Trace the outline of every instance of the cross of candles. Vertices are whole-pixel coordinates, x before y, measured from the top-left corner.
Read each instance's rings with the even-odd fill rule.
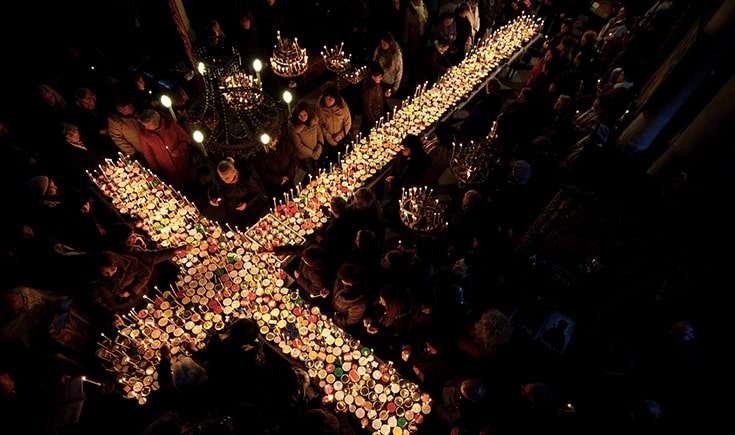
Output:
[[[445,211],[447,207],[446,203],[440,201],[431,189],[426,186],[420,187],[403,188],[399,204],[399,215],[402,222],[408,227],[414,230],[421,231],[432,231],[436,229],[445,222]]]
[[[400,377],[390,363],[380,362],[373,351],[336,326],[317,306],[312,307],[284,283],[286,276],[276,255],[259,252],[258,246],[303,240],[303,236],[326,220],[321,210],[335,193],[347,197],[394,156],[407,133],[420,133],[489,73],[489,68],[504,58],[498,47],[516,47],[525,34],[511,25],[496,31],[491,38],[478,44],[473,52],[477,57],[461,64],[430,89],[420,85],[415,97],[386,115],[367,137],[361,135],[347,147],[331,171],[321,171],[274,202],[274,210],[254,226],[243,231],[228,225],[224,228],[202,216],[188,200],[135,162],[123,157],[117,163],[110,160],[88,175],[120,211],[140,213],[139,226],[163,245],[190,244],[195,248],[175,260],[181,269],[176,282],[169,290],[153,289],[154,293],[145,299],[145,307],[126,313],[114,339],[102,335],[97,353],[106,369],[117,376],[117,385],[127,397],[144,404],[149,393],[159,387],[153,376],[163,343],[169,345],[173,355],[188,352],[184,344],[192,339],[200,348],[207,336],[224,327],[235,318],[245,317],[257,320],[263,338],[277,347],[286,355],[303,362],[311,378],[319,382],[338,410],[348,411],[360,420],[361,426],[383,434],[399,427],[403,433],[414,433],[431,409],[431,398],[414,384]],[[399,205],[401,220],[410,228],[420,231],[430,231],[444,224],[445,205],[427,186],[403,189]],[[450,168],[455,176],[476,174],[497,167],[501,162],[493,157],[490,138],[479,143],[455,144]],[[358,405],[358,401],[372,404],[376,393],[380,402],[397,406],[379,410]],[[279,43],[301,50],[296,40],[286,43],[279,36]]]
[[[306,71],[308,64],[308,58],[305,48],[301,48],[298,43],[298,38],[290,39],[292,38],[282,37],[279,30],[277,33],[277,43],[274,48],[270,64],[274,73],[282,77],[296,77],[301,75]]]

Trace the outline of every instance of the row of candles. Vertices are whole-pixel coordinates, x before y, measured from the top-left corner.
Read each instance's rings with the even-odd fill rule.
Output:
[[[425,84],[418,89],[415,97],[402,105],[400,111],[394,111],[392,117],[388,114],[388,120],[373,129],[368,137],[358,137],[336,167],[315,177],[303,189],[299,187],[296,192],[284,198],[285,202],[300,212],[307,211],[307,207],[320,207],[326,205],[333,194],[340,193],[349,196],[355,188],[363,183],[365,174],[370,174],[379,169],[393,157],[400,147],[400,142],[410,129],[416,126],[416,120],[425,121],[427,116],[421,116],[423,111],[430,105],[434,108],[432,116],[440,115],[453,104],[447,96],[457,94],[446,87],[452,83],[461,82],[458,77],[452,81],[450,77],[444,81],[442,88],[435,86],[427,90]],[[195,258],[191,253],[179,261],[182,265],[182,281],[188,285],[187,292],[198,291],[197,286],[212,287],[206,291],[224,288],[224,284],[228,285],[230,295],[226,305],[221,291],[214,291],[221,296],[213,298],[215,302],[210,306],[211,299],[204,305],[197,305],[197,314],[214,313],[214,307],[223,313],[226,307],[229,313],[228,320],[239,315],[261,313],[257,316],[262,326],[272,326],[270,317],[267,322],[263,322],[263,304],[270,309],[274,297],[270,295],[267,303],[255,293],[269,287],[265,282],[271,283],[281,279],[282,270],[273,267],[273,262],[257,260],[258,270],[255,275],[232,269],[223,274],[215,274],[214,271],[226,270],[232,265],[233,255],[222,257],[220,252],[230,252],[235,251],[258,258],[254,252],[243,249],[243,241],[247,239],[238,229],[226,231],[214,223],[199,215],[194,204],[183,208],[184,212],[179,212],[179,238],[184,239],[192,237],[196,240],[207,239],[218,248],[204,256],[209,269],[204,275],[209,274],[210,278],[195,280],[189,273],[193,268],[185,269],[184,264],[191,265],[199,261],[202,267],[201,255]],[[151,182],[151,173],[141,173],[131,178],[130,173],[143,169],[137,165],[117,162],[100,167],[101,174],[90,174],[107,195],[113,198],[129,190],[136,192],[136,195],[127,195],[128,198],[137,196],[144,192],[158,189],[163,190],[166,194],[155,196],[186,203],[186,198],[161,183],[157,179]],[[163,226],[159,220],[165,218],[158,213],[146,214],[146,227],[155,235],[159,236]],[[410,202],[421,196],[427,197],[427,204],[431,204],[432,190],[418,189],[405,193],[401,201]],[[146,379],[146,372],[150,371],[146,358],[135,357],[134,361],[142,366],[137,369],[142,372],[132,376],[126,373],[126,379]],[[128,390],[128,397],[133,397],[144,403],[144,396],[136,395],[128,381],[124,382]],[[368,418],[364,408],[359,408],[369,424],[382,420],[371,413],[372,419]],[[117,203],[130,209],[137,207],[128,200],[124,201],[117,199]],[[327,326],[330,331],[339,330],[326,319],[322,318],[322,327]],[[409,433],[416,429],[416,425],[406,425],[402,427],[403,433]],[[398,377],[400,384],[414,390],[416,386]],[[127,361],[126,367],[130,367],[130,356],[128,352],[117,355]],[[136,327],[137,321],[131,312],[131,316],[126,316],[130,321],[129,327]],[[463,68],[456,68],[449,75],[461,74]],[[184,314],[178,305],[173,313],[180,316]],[[383,423],[379,423],[375,433],[383,431]],[[334,188],[335,185],[347,187],[347,192]],[[301,300],[301,309],[300,313],[306,310],[306,305]],[[352,407],[342,402],[344,408],[353,411]],[[284,220],[284,225],[295,225],[289,220]],[[140,346],[144,356],[151,354]],[[146,341],[137,340],[136,344],[146,345]],[[178,234],[169,232],[166,237],[174,237]],[[133,343],[125,340],[120,340],[123,345]],[[376,359],[372,359],[367,370],[371,368]],[[275,338],[280,336],[280,334],[267,334]],[[172,214],[166,220],[170,226]],[[112,342],[105,340],[104,345],[109,346]],[[251,293],[256,294],[251,302]],[[244,301],[243,294],[249,299]],[[151,189],[154,183],[157,189]],[[146,336],[144,340],[153,340]],[[434,200],[434,207],[439,202]],[[241,306],[235,308],[239,301]],[[481,50],[477,49],[478,57]],[[487,49],[493,49],[488,44]]]

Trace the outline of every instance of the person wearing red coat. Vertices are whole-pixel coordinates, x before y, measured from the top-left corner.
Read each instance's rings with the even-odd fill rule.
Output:
[[[148,167],[160,177],[162,181],[174,188],[185,190],[192,188],[194,184],[198,183],[197,172],[189,153],[191,138],[184,129],[169,116],[163,115],[155,109],[144,109],[137,117],[143,127],[140,133],[142,152]]]

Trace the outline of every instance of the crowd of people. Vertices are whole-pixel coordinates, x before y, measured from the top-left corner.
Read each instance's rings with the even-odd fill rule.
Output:
[[[121,214],[97,188],[89,175],[108,160],[133,159],[194,201],[206,217],[244,230],[268,213],[272,198],[294,190],[298,177],[313,178],[337,161],[358,131],[365,134],[416,84],[435,81],[458,64],[479,38],[523,12],[543,15],[547,37],[530,49],[527,80],[513,98],[502,98],[500,79],[489,80],[465,121],[441,121],[427,137],[407,134],[398,153],[375,182],[359,187],[351,197],[331,197],[328,222],[302,245],[274,247],[275,253],[294,258],[285,268],[308,303],[318,306],[340,327],[361,340],[434,399],[421,432],[461,434],[520,433],[552,428],[583,434],[593,428],[667,430],[694,417],[699,409],[690,402],[701,352],[690,318],[672,318],[664,306],[641,297],[604,314],[636,315],[632,325],[617,329],[604,322],[591,355],[569,343],[557,348],[519,332],[513,319],[518,307],[534,290],[528,288],[526,260],[514,249],[559,188],[574,189],[584,196],[607,190],[619,180],[606,144],[652,71],[644,69],[639,45],[663,47],[675,17],[687,11],[682,1],[653,2],[632,14],[622,3],[600,27],[575,28],[575,17],[583,11],[556,1],[461,1],[449,10],[445,1],[360,2],[345,21],[351,45],[362,35],[368,75],[360,86],[360,104],[350,104],[337,86],[326,86],[315,103],[299,100],[263,149],[248,157],[229,156],[213,161],[193,144],[183,117],[161,107],[144,75],[133,68],[102,76],[42,76],[24,101],[11,103],[0,123],[5,183],[13,209],[3,235],[0,383],[3,433],[59,433],[89,430],[82,421],[67,426],[58,422],[58,391],[76,374],[107,375],[94,358],[99,334],[114,335],[129,310],[142,306],[154,287],[176,278],[175,256],[186,256],[192,245],[162,246],[153,242],[132,217]],[[350,434],[361,430],[351,416],[337,411],[328,397],[313,390],[301,365],[267,349],[252,319],[239,319],[208,339],[203,349],[187,342],[186,356],[175,357],[164,344],[157,369],[161,389],[153,394],[137,430],[146,435],[167,433]],[[222,23],[213,38],[232,37],[247,70],[251,59],[267,56],[272,37],[302,8],[284,0],[266,0],[237,11],[209,17]],[[448,170],[452,143],[458,140],[481,140],[492,134],[498,165],[486,182],[477,186],[447,185],[438,181]],[[432,233],[415,233],[401,224],[398,208],[402,189],[428,186],[449,197],[445,224]],[[652,304],[656,319],[640,314]],[[638,337],[634,327],[647,328]],[[578,333],[576,342],[590,340]]]

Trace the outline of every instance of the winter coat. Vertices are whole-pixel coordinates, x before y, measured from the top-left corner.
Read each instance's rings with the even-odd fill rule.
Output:
[[[291,120],[288,121],[288,137],[293,145],[296,158],[301,159],[310,159],[315,152],[319,156],[322,152],[322,148],[324,141],[324,136],[315,112],[312,112],[305,124]]]
[[[143,150],[141,145],[140,132],[141,129],[138,120],[133,116],[126,116],[113,113],[108,116],[107,122],[109,135],[111,139],[121,152],[129,156],[137,154],[142,154]]]
[[[348,286],[343,285],[339,278],[335,280],[333,292],[332,306],[334,310],[334,323],[342,328],[350,327],[359,324],[364,316],[369,306],[368,302],[362,290],[358,285]]]
[[[160,128],[156,131],[141,129],[140,136],[143,154],[148,167],[159,176],[165,182],[175,188],[180,188],[194,181],[197,176],[197,172],[189,154],[189,147],[191,143],[191,138],[183,128],[171,118],[167,116],[161,116],[160,123]]]
[[[282,180],[285,175],[291,180],[295,178],[296,164],[296,159],[293,146],[287,138],[281,138],[275,149],[260,152],[254,160],[255,169],[266,187],[274,192],[282,189]]]
[[[327,106],[322,95],[316,105],[315,110],[319,120],[319,124],[324,138],[331,137],[340,133],[346,136],[350,136],[352,129],[352,116],[348,105],[342,99],[342,103],[337,102],[331,107]]]

